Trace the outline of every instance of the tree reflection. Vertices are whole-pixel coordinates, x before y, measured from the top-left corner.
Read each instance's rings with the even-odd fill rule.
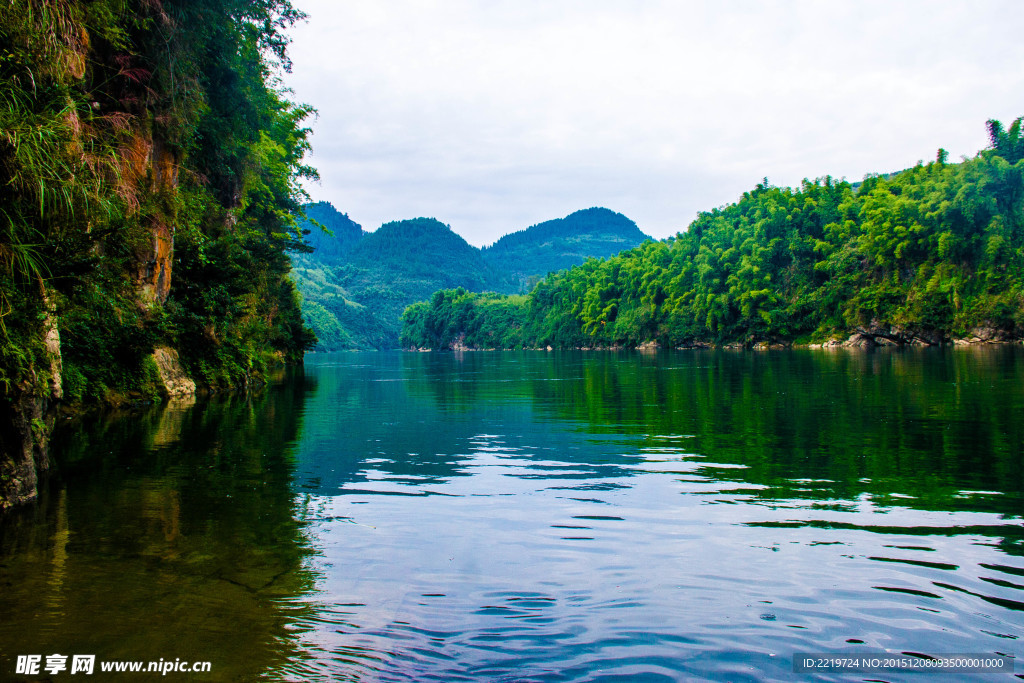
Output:
[[[38,503],[7,518],[0,525],[0,580],[5,617],[0,624],[0,640],[6,644],[0,666],[10,674],[15,654],[96,654],[98,659],[211,661],[211,680],[251,680],[288,662],[294,647],[290,626],[306,609],[300,599],[312,588],[314,578],[302,563],[310,549],[295,515],[296,502],[292,487],[294,444],[302,429],[303,406],[312,387],[299,372],[297,377],[263,390],[69,421],[54,437],[54,450],[60,474],[49,481]]]
[[[632,436],[622,455],[633,456],[648,449],[702,456],[709,461],[743,467],[730,469],[728,477],[769,487],[763,496],[854,498],[867,493],[881,501],[899,495],[900,504],[927,509],[966,509],[1019,514],[1024,480],[1024,351],[1015,347],[962,350],[795,351],[772,352],[695,351],[658,353],[600,352],[406,354],[402,368],[411,392],[422,400],[428,397],[442,416],[526,402],[539,421],[556,420],[594,436]],[[585,453],[575,452],[572,459],[586,458]]]

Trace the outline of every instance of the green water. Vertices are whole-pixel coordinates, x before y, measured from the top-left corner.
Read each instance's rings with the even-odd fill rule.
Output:
[[[98,660],[210,661],[210,673],[170,673],[168,680],[236,681],[265,680],[791,680],[795,652],[958,653],[1018,654],[1024,627],[1024,348],[881,351],[498,353],[434,354],[364,353],[317,355],[264,391],[66,423],[54,441],[57,470],[37,504],[0,522],[0,680],[51,680],[14,674],[18,654],[96,654]],[[825,680],[916,679],[915,673],[821,675]]]

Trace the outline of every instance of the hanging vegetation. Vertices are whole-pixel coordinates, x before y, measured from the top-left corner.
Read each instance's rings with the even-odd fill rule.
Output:
[[[288,67],[286,29],[304,16],[284,0],[3,0],[0,4],[0,449],[0,492],[26,473],[15,465],[28,448],[44,467],[43,427],[27,428],[42,421],[47,401],[117,402],[153,398],[170,390],[160,359],[171,359],[200,385],[215,388],[259,382],[270,363],[298,360],[315,339],[302,324],[297,295],[288,277],[290,251],[303,248],[296,219],[306,198],[298,182],[316,174],[301,161],[309,148],[306,121],[312,109],[289,102],[275,74]]]

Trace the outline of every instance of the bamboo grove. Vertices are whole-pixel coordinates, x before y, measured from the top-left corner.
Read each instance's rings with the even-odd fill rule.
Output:
[[[502,348],[636,346],[651,342],[673,347],[701,344],[809,343],[847,336],[858,330],[882,330],[891,339],[940,344],[982,330],[989,339],[1019,339],[1024,331],[1024,139],[1021,118],[1006,128],[998,121],[987,122],[992,147],[958,163],[949,163],[944,149],[935,160],[895,174],[870,176],[858,184],[826,178],[794,188],[772,187],[766,180],[733,204],[701,213],[686,231],[664,241],[652,241],[608,259],[592,259],[575,268],[551,274],[524,298],[446,289],[405,310],[402,344],[410,348]]]

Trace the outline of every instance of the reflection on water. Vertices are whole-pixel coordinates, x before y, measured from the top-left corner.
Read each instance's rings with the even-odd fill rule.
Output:
[[[1024,349],[966,351],[573,353],[345,354],[312,356],[300,376],[258,397],[206,402],[101,422],[77,431],[60,450],[64,485],[55,483],[41,504],[0,526],[4,654],[74,650],[118,657],[210,659],[215,672],[194,680],[357,680],[410,681],[791,680],[794,652],[1017,653],[1024,631]],[[913,673],[857,677],[910,680]]]
[[[318,357],[307,369],[321,388],[309,404],[296,470],[311,542],[319,551],[309,564],[319,577],[311,599],[317,615],[297,640],[304,654],[291,673],[297,680],[343,676],[355,680],[672,680],[693,676],[735,680],[789,680],[794,652],[1015,653],[1024,605],[1024,534],[1021,529],[1024,359],[1018,348],[989,351],[869,353],[574,353],[358,354]]]
[[[295,515],[291,446],[301,428],[301,408],[308,386],[297,381],[252,396],[236,395],[84,420],[56,433],[54,445],[61,476],[51,480],[38,505],[4,519],[0,529],[0,610],[0,680],[10,680],[18,654],[96,654],[98,660],[211,661],[211,671],[202,681],[255,680],[263,672],[293,658],[294,650],[290,624],[308,608],[295,599],[313,588],[312,576],[301,564],[309,551]]]

